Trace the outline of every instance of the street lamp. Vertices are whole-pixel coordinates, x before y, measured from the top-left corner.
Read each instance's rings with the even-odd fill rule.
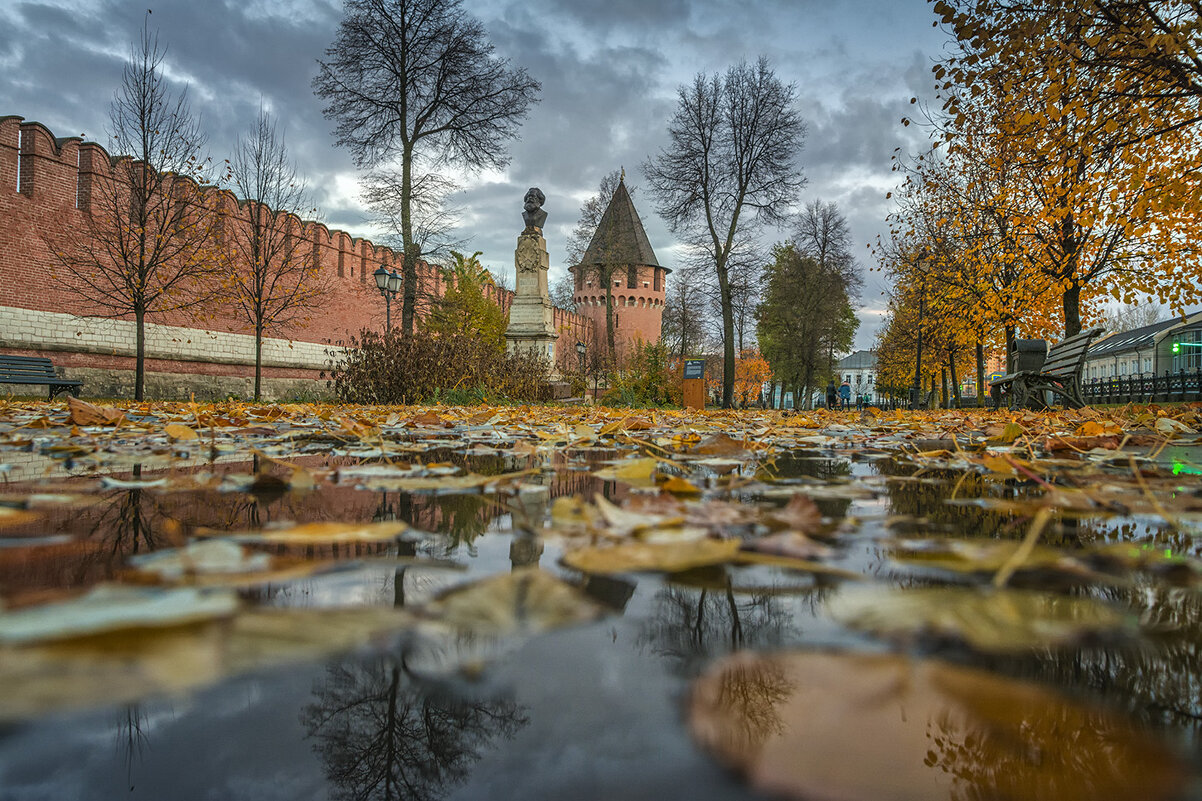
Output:
[[[585,343],[578,341],[576,344],[576,351],[577,351],[580,363],[580,368],[582,375],[585,371],[585,365],[586,347]]]
[[[376,285],[386,302],[386,332],[391,330],[391,301],[401,289],[402,277],[397,271],[390,271],[382,265],[373,273]]]

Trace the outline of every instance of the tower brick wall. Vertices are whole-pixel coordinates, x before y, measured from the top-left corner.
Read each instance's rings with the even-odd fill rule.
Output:
[[[71,279],[58,266],[54,248],[88,235],[88,212],[96,209],[101,182],[116,180],[115,160],[101,145],[75,137],[57,138],[45,126],[14,115],[0,117],[0,352],[49,355],[69,378],[84,371],[118,372],[134,370],[132,324],[112,326],[113,321],[68,317],[88,313],[86,298],[62,283]],[[348,342],[360,329],[383,329],[385,309],[372,274],[378,266],[400,267],[401,253],[315,221],[293,220],[293,236],[304,243],[328,290],[320,310],[289,329],[268,331],[270,356],[264,377],[318,383],[327,347]],[[149,315],[148,321],[163,326],[155,353],[148,353],[148,372],[244,379],[253,375],[253,349],[246,351],[247,338],[254,332],[229,303],[213,305],[198,315],[181,312]],[[424,314],[445,289],[438,267],[419,263],[419,314]],[[556,309],[556,325],[578,337],[589,335],[584,317]],[[191,185],[194,191],[217,193],[214,203],[238,203],[230,192]],[[505,309],[512,300],[512,293],[492,289],[489,296]],[[84,392],[98,392],[85,383]],[[399,315],[399,298],[392,311]]]
[[[619,356],[628,354],[636,341],[652,343],[660,339],[663,309],[666,298],[667,269],[659,266],[634,265],[617,268],[613,274],[612,296],[614,305],[615,343]],[[606,291],[594,272],[573,267],[574,297],[578,313],[587,319],[594,341],[602,343],[606,342]]]

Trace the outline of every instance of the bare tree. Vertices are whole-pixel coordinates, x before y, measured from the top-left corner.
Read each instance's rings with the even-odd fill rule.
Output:
[[[337,123],[335,135],[339,144],[349,149],[357,165],[377,168],[394,164],[399,171],[396,190],[399,225],[404,253],[403,274],[402,331],[413,334],[417,291],[417,264],[424,253],[413,215],[415,186],[420,193],[423,178],[450,164],[469,170],[504,166],[508,161],[504,145],[514,135],[542,87],[521,68],[511,68],[508,60],[497,57],[481,23],[462,9],[460,0],[345,0],[343,20],[313,83],[316,94],[327,103],[322,112]]]
[[[298,218],[311,211],[306,186],[288,156],[284,136],[277,132],[274,120],[261,108],[254,131],[240,140],[231,162],[231,182],[240,199],[224,237],[228,270],[227,282],[240,316],[253,328],[255,339],[255,371],[254,400],[261,398],[263,336],[269,330],[283,330],[302,322],[318,306],[326,291],[319,269],[306,248],[297,246],[294,229],[299,223]]]
[[[797,217],[794,243],[800,255],[814,259],[824,272],[834,275],[841,281],[843,292],[853,301],[858,298],[863,284],[862,275],[853,255],[851,234],[846,219],[840,211],[836,203],[815,200],[806,204]]]
[[[459,185],[439,172],[425,172],[412,181],[408,206],[411,233],[423,260],[434,258],[446,259],[453,250],[465,248],[467,240],[454,234],[462,209],[448,205],[448,201]],[[384,232],[378,240],[404,252],[404,189],[401,171],[392,167],[383,167],[369,172],[364,178],[362,198],[373,213],[374,222]],[[413,287],[416,308],[432,308],[440,299],[433,285],[422,286],[419,280]]]
[[[733,402],[736,348],[730,259],[741,241],[751,239],[759,224],[782,222],[804,181],[794,160],[804,141],[805,125],[795,108],[796,86],[780,82],[764,57],[753,65],[743,62],[730,68],[724,76],[698,74],[691,85],[679,88],[677,110],[669,125],[670,145],[644,166],[660,213],[672,231],[707,256],[717,278],[721,307],[724,345],[723,406],[730,407]]]
[[[549,290],[550,300],[555,307],[572,312],[576,311],[575,292],[575,280],[572,273],[568,272],[550,283]]]
[[[159,45],[157,35],[144,25],[138,40],[131,44],[130,55],[109,111],[110,148],[117,156],[112,165],[112,176],[97,176],[79,202],[89,213],[85,216],[86,234],[49,242],[58,259],[54,275],[63,287],[79,295],[85,315],[103,317],[133,317],[135,325],[135,400],[144,399],[145,373],[145,323],[148,316],[203,306],[216,292],[214,249],[215,216],[213,195],[203,190],[209,165],[202,152],[206,140],[189,108],[185,89],[174,94],[161,67],[167,50]]]
[[[662,318],[662,339],[671,353],[681,359],[701,354],[704,346],[706,323],[706,299],[703,287],[699,283],[692,280],[688,270],[678,272],[676,279],[671,282],[667,295]]]
[[[1105,311],[1102,316],[1101,324],[1109,331],[1119,333],[1149,326],[1161,321],[1164,310],[1161,306],[1151,302],[1140,304],[1127,305]]]

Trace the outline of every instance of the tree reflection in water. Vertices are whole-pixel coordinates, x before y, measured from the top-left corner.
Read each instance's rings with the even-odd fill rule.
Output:
[[[399,660],[391,656],[359,661],[348,660],[328,668],[323,680],[313,689],[316,700],[302,711],[301,720],[325,764],[326,775],[336,788],[334,797],[356,801],[404,799],[411,801],[430,801],[444,797],[450,789],[464,781],[491,741],[499,737],[509,738],[528,723],[524,708],[509,699],[465,699],[417,682],[406,673]]]
[[[134,704],[124,708],[117,720],[114,731],[114,742],[116,750],[121,756],[126,768],[126,782],[131,793],[135,788],[133,775],[135,762],[141,763],[143,754],[149,743],[147,717],[140,705]]]
[[[1084,584],[1041,573],[1017,577],[1026,586],[1100,598],[1139,617],[1148,635],[1139,642],[1042,651],[1024,657],[980,657],[976,661],[998,672],[1082,691],[1123,707],[1144,725],[1180,727],[1196,737],[1202,730],[1202,598],[1194,589],[1175,587],[1171,564],[1154,578],[1142,574],[1110,584]],[[1021,500],[1042,494],[1031,482],[988,480],[979,474],[953,471],[931,471],[925,474],[932,482],[892,481],[887,484],[891,512],[928,520],[922,530],[949,536],[1019,540],[1025,532],[1031,515],[995,511],[984,506],[949,503],[951,499],[994,498]],[[1149,518],[1107,517],[1062,511],[1044,533],[1044,543],[1076,552],[1088,561],[1095,546],[1118,542],[1152,545],[1175,554],[1196,554],[1200,545],[1190,536]],[[881,461],[880,468],[885,475],[909,476],[914,468]]]
[[[656,610],[642,626],[638,643],[670,661],[679,675],[692,676],[697,668],[714,657],[741,649],[772,649],[797,636],[800,630],[781,596],[762,594],[737,595],[728,577],[723,573],[724,586],[697,589],[670,584],[655,594]]]

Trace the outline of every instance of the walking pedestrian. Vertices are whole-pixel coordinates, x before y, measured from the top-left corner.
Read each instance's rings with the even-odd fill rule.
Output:
[[[838,388],[838,392],[841,400],[841,406],[843,410],[848,410],[850,406],[851,388],[849,383],[845,379]]]

